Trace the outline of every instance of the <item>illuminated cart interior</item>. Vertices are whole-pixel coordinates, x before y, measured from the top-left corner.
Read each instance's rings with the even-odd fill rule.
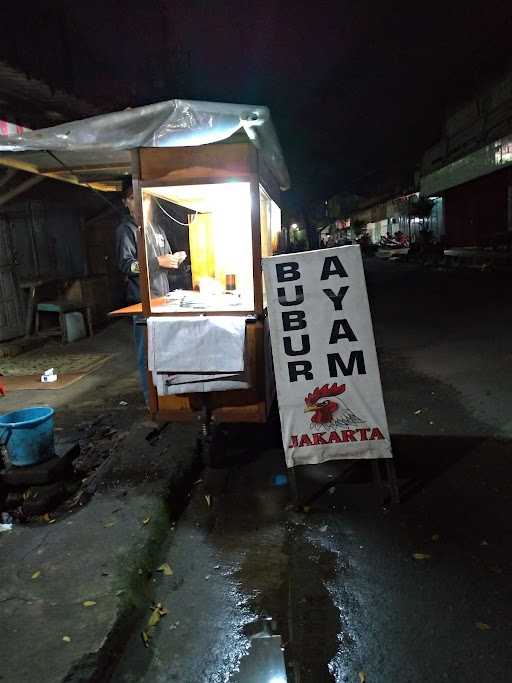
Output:
[[[175,378],[184,369],[173,367],[171,358],[167,371],[158,373],[149,364],[150,412],[160,421],[184,421],[206,412],[214,422],[265,422],[274,394],[274,387],[266,326],[266,298],[260,259],[277,251],[281,234],[280,189],[254,144],[249,141],[224,143],[181,149],[139,149],[134,152],[134,190],[142,228],[140,245],[142,313],[146,319],[185,317],[190,327],[191,318],[233,317],[243,321],[244,367],[240,388],[236,388],[231,378],[223,389],[211,391],[202,381],[200,391],[174,393],[162,384],[166,375]],[[149,245],[154,238],[154,224],[163,214],[168,220],[167,236],[174,252],[178,251],[186,256],[178,271],[169,275],[173,282],[167,295],[157,296],[152,282]],[[196,370],[215,374],[226,376],[229,372],[219,357],[219,365],[206,367],[198,361]],[[189,364],[188,370],[197,380],[198,374]],[[222,356],[225,350],[220,346],[217,356]]]
[[[266,329],[266,300],[260,259],[277,251],[280,239],[280,191],[289,188],[289,177],[267,107],[173,100],[147,106],[126,110],[12,136],[0,136],[0,164],[102,191],[120,191],[123,180],[132,175],[135,204],[135,221],[140,227],[138,249],[141,303],[113,312],[114,316],[140,315],[147,327],[149,410],[158,421],[188,421],[202,416],[205,430],[213,422],[265,422],[274,394],[271,356]],[[157,256],[166,253],[181,254],[179,268],[168,269],[163,278]]]

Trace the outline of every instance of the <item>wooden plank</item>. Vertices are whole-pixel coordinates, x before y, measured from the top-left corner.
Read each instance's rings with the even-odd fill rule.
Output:
[[[213,411],[213,417],[217,423],[246,423],[266,423],[266,413],[265,402],[258,402],[260,403],[246,405],[237,407],[224,407]]]
[[[138,233],[137,256],[140,271],[139,280],[139,284],[142,306],[142,313],[147,318],[150,314],[151,310],[150,293],[149,272],[147,260],[145,233],[143,214],[142,193],[140,185],[140,158],[138,150],[132,150],[131,155],[132,176],[133,194],[134,198],[135,220],[140,229]],[[154,415],[158,409],[158,398],[156,389],[153,384],[152,375],[148,369],[148,358],[147,353],[148,349],[147,328],[145,327],[143,332],[145,340],[145,360],[148,391],[148,401],[150,413]]]
[[[170,148],[140,148],[140,179],[147,185],[148,181],[171,184],[181,181],[196,183],[198,178],[205,179],[208,183],[215,179],[227,180],[238,179],[248,179],[248,176],[257,174],[257,154],[253,144],[247,143],[201,145],[196,147]]]
[[[253,267],[254,299],[254,308],[256,313],[262,314],[264,309],[263,294],[263,278],[261,260],[261,230],[260,217],[259,185],[257,177],[250,182],[251,206],[252,251]]]
[[[195,419],[195,412],[192,408],[188,396],[184,395],[172,395],[168,396],[158,396],[158,404],[156,412],[158,416],[162,413],[172,413],[181,418],[181,419],[174,418],[178,421],[190,421],[190,419]]]
[[[169,304],[161,303],[163,299],[153,299],[151,302],[151,311],[150,315],[155,316],[174,316],[178,317],[187,316],[197,316],[206,315],[210,316],[225,315],[243,316],[254,315],[254,310],[241,310],[232,308],[224,310],[193,309],[180,311],[170,310]],[[143,313],[143,307],[141,303],[138,303],[109,312],[109,317],[128,317]]]
[[[135,202],[135,222],[140,228],[138,235],[138,260],[140,272],[139,283],[143,314],[148,317],[151,311],[150,296],[149,273],[147,259],[144,225],[143,215],[142,194],[140,184],[140,163],[139,150],[133,150],[131,153],[133,194]]]
[[[216,423],[264,423],[266,420],[265,402],[258,402],[258,403],[240,406],[226,407],[213,410],[213,417]],[[156,421],[161,422],[182,422],[191,423],[199,420],[201,416],[201,411],[189,411],[169,408],[161,408],[154,416]]]
[[[142,313],[142,304],[138,303],[119,309],[110,312],[109,315],[111,317],[131,317],[134,315]]]

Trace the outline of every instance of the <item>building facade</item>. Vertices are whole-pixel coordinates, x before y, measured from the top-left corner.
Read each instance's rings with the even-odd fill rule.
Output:
[[[443,197],[445,212],[447,242],[452,246],[484,246],[501,241],[500,237],[512,232],[512,69],[511,72],[448,117],[442,139],[424,154],[421,164],[420,190],[424,194],[435,194]]]

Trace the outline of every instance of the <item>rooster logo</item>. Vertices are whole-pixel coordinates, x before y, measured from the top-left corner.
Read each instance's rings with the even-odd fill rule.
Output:
[[[315,427],[322,426],[332,425],[340,427],[346,427],[357,424],[361,424],[365,422],[355,415],[340,397],[346,390],[346,385],[334,383],[330,387],[327,383],[321,387],[317,387],[305,397],[305,407],[304,412],[314,412],[311,418],[311,422]]]

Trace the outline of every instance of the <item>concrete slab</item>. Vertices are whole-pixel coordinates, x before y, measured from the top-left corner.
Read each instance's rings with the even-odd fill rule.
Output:
[[[132,333],[131,321],[119,320],[114,322],[94,336],[63,346],[54,340],[48,343],[57,347],[63,354],[90,353],[99,352],[111,354],[111,358],[105,363],[88,374],[82,379],[66,388],[58,390],[26,390],[9,392],[5,397],[0,397],[0,412],[8,412],[28,406],[49,405],[58,410],[83,409],[87,411],[102,410],[106,405],[119,408],[119,401],[126,400],[132,408],[135,404],[143,408],[137,372]]]
[[[152,553],[166,531],[168,519],[164,501],[158,497],[134,494],[123,499],[114,493],[96,496],[93,503],[76,514],[54,524],[29,528],[15,527],[13,531],[0,535],[0,611],[4,634],[2,646],[3,674],[10,683],[29,681],[59,682],[64,680],[87,681],[104,668],[116,645],[117,631],[125,628],[141,603],[141,588],[150,568]],[[151,523],[144,524],[144,519],[150,519]]]
[[[91,460],[96,468],[100,462],[102,475],[91,491],[95,494],[85,506],[67,512],[64,507],[52,514],[56,521],[14,527],[12,531],[0,533],[0,621],[2,628],[0,679],[3,683],[72,683],[107,679],[109,670],[134,623],[150,605],[147,586],[157,561],[161,543],[168,533],[173,516],[178,514],[197,474],[197,461],[193,448],[195,444],[195,426],[172,425],[150,442],[145,438],[156,426],[149,420],[139,389],[130,325],[125,321],[118,321],[92,338],[68,346],[74,354],[80,349],[113,353],[109,361],[75,385],[60,391],[15,392],[0,400],[0,410],[12,410],[26,405],[49,404],[56,408],[57,435],[79,437],[83,452],[96,449],[99,458]]]

